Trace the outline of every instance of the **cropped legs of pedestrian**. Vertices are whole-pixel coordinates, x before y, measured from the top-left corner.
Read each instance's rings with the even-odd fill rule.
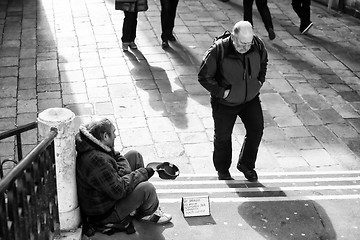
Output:
[[[161,6],[161,22],[162,32],[161,36],[162,42],[162,47],[165,48],[169,46],[167,41],[176,41],[176,39],[173,34],[173,31],[175,23],[176,13],[177,7],[179,0],[160,0]]]
[[[123,34],[121,39],[123,43],[123,50],[127,50],[128,46],[129,46],[132,48],[136,48],[136,46],[134,42],[136,37],[137,22],[138,12],[132,12],[124,11],[124,13],[125,17],[124,17],[122,33]]]
[[[311,0],[292,0],[292,6],[294,10],[300,19],[300,27],[299,29],[302,34],[303,34],[307,33],[309,29],[313,26],[313,24],[310,19],[310,10]]]
[[[275,34],[270,11],[267,5],[267,0],[255,0],[256,5],[268,34],[270,40],[273,40],[276,36]],[[252,8],[254,0],[243,0],[244,16],[244,20],[250,22],[253,26],[252,12]]]

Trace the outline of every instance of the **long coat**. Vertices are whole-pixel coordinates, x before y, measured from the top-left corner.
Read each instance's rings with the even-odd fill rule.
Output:
[[[134,12],[147,11],[148,9],[148,5],[147,0],[129,0],[129,2],[124,2],[124,0],[115,0],[115,9],[118,10],[126,11],[130,12]],[[130,2],[131,1],[133,2]]]

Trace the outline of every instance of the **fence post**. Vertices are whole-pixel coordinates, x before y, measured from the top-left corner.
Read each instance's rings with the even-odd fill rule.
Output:
[[[58,130],[58,134],[54,141],[55,147],[56,174],[57,188],[57,193],[59,212],[60,226],[60,230],[63,231],[73,230],[78,228],[80,224],[80,213],[77,196],[76,179],[76,171],[75,132],[75,128],[74,124],[75,114],[67,108],[49,108],[40,113],[38,117],[38,126],[39,136],[42,140],[47,135],[51,127],[56,127]]]

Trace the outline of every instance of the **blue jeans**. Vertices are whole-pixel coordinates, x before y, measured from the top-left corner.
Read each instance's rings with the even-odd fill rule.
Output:
[[[255,0],[255,1],[258,11],[259,12],[263,22],[266,29],[267,30],[269,30],[269,28],[273,28],[272,17],[271,19],[271,14],[267,5],[267,0]],[[249,21],[253,26],[252,13],[252,8],[254,0],[243,0],[244,16],[244,20],[247,21]]]
[[[167,41],[169,36],[171,36],[173,31],[175,20],[176,15],[176,11],[179,0],[160,0],[161,4],[161,22],[162,32],[161,37],[163,41]]]
[[[150,182],[146,181],[138,184],[132,192],[125,198],[118,200],[113,211],[110,216],[101,221],[102,224],[113,223],[118,223],[128,216],[132,211],[136,210],[137,217],[141,217],[145,216],[150,215],[155,212],[158,207],[159,203],[155,188]],[[124,156],[128,161],[133,171],[144,166],[142,155],[138,152],[133,150],[128,152]]]
[[[211,100],[212,109],[212,113],[214,121],[214,144],[213,161],[215,169],[220,172],[224,172],[228,171],[231,165],[232,155],[232,142],[231,137],[234,125],[237,117],[240,117],[246,130],[246,133],[238,161],[238,164],[244,165],[249,169],[254,169],[258,151],[261,140],[263,134],[264,124],[263,114],[259,98],[257,95],[253,100],[238,106],[228,106],[218,103],[215,98]]]

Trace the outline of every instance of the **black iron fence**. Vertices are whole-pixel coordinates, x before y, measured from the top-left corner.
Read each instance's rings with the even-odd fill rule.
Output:
[[[60,234],[60,229],[58,207],[56,181],[55,156],[54,139],[57,134],[57,128],[52,128],[47,137],[40,142],[26,157],[22,159],[21,142],[21,133],[37,127],[37,123],[32,123],[0,134],[0,140],[12,136],[16,136],[19,162],[6,176],[1,176],[0,183],[0,240],[27,240],[31,239],[38,240],[44,240],[53,239]],[[1,174],[3,169],[0,169]]]

